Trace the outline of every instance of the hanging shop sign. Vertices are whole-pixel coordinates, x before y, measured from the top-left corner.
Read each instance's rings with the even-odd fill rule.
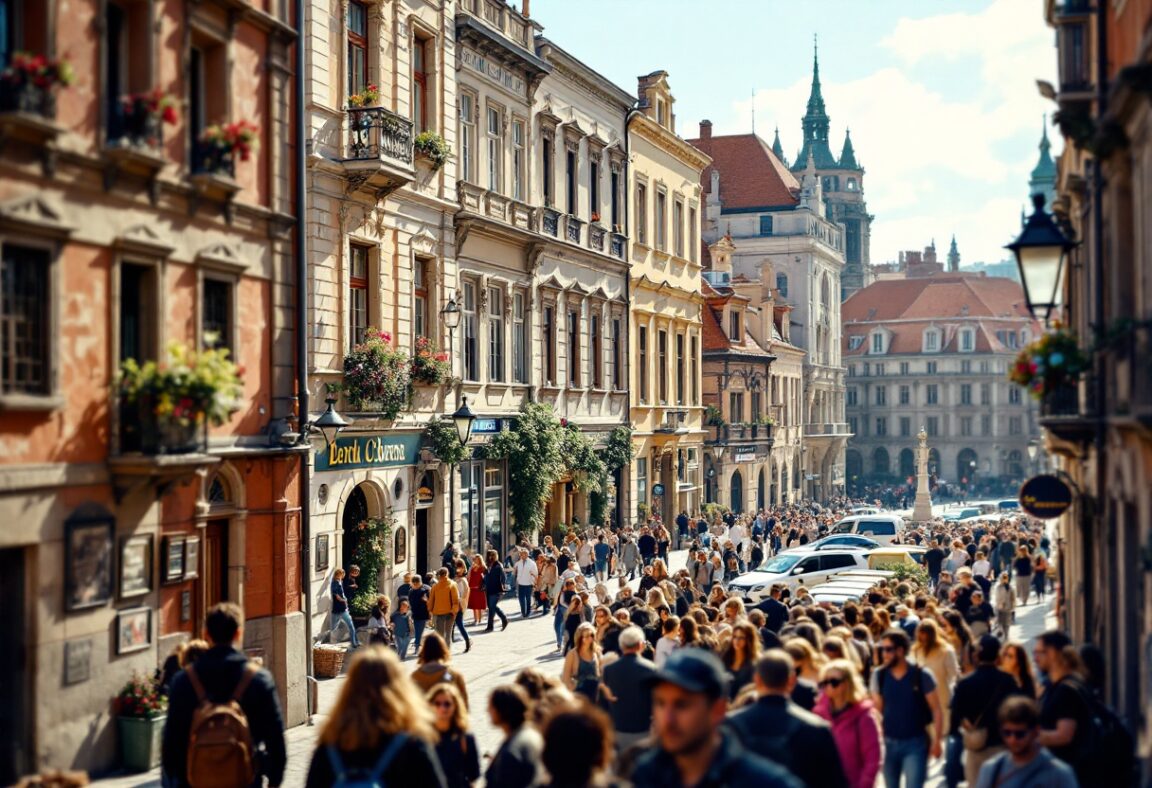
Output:
[[[1019,501],[1022,508],[1032,516],[1042,519],[1051,519],[1059,517],[1068,510],[1073,500],[1073,493],[1068,483],[1053,474],[1041,474],[1028,479],[1022,486],[1019,493]]]
[[[665,491],[664,485],[659,483],[655,483],[652,488],[652,496],[662,496]]]
[[[754,462],[756,459],[756,452],[753,450],[744,452],[736,453],[733,459],[736,463]]]
[[[315,468],[317,472],[323,471],[415,465],[418,459],[421,437],[419,433],[409,434],[343,437],[336,440],[326,449],[319,450],[316,455]]]

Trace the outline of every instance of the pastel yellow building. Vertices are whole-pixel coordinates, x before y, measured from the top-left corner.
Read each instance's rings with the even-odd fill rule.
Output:
[[[658,71],[638,79],[638,109],[630,115],[628,126],[630,165],[628,177],[632,269],[630,280],[631,324],[631,408],[635,453],[630,476],[631,510],[639,515],[646,507],[670,525],[681,510],[695,511],[702,503],[701,461],[705,434],[701,394],[702,306],[700,266],[701,174],[711,159],[676,135],[672,97],[665,72]]]

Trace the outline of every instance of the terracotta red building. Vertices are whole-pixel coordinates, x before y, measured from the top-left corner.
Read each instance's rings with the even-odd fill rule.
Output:
[[[9,35],[0,44],[0,267],[3,295],[0,311],[0,591],[5,611],[0,628],[0,784],[49,766],[105,771],[118,760],[113,696],[134,672],[152,673],[177,643],[199,632],[203,610],[221,599],[239,602],[247,613],[244,645],[276,675],[289,724],[304,718],[305,633],[301,602],[300,451],[280,439],[294,416],[294,370],[291,52],[296,33],[280,2],[229,0],[0,0]],[[227,423],[196,435],[192,452],[160,453],[133,434],[139,415],[120,402],[113,385],[122,360],[163,360],[170,342],[197,349],[209,344],[227,347],[243,370],[242,397]],[[71,83],[47,90],[25,79],[30,68]],[[239,123],[215,147],[204,144],[214,125]]]

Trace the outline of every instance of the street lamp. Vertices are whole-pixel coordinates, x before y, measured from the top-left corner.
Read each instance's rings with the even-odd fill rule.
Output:
[[[463,397],[461,405],[451,417],[457,432],[458,437],[462,446],[467,444],[471,437],[474,422],[476,417],[474,413],[468,406],[466,397]]]
[[[450,332],[455,330],[459,326],[462,315],[461,310],[454,297],[451,297],[440,312],[441,317],[445,326]]]
[[[1041,192],[1032,196],[1034,210],[1019,237],[1012,243],[1005,247],[1013,252],[1020,272],[1028,308],[1034,317],[1047,325],[1052,314],[1061,304],[1068,252],[1077,245],[1067,238],[1044,208],[1045,198]]]
[[[337,400],[333,397],[326,397],[327,408],[319,417],[306,423],[302,435],[306,436],[314,429],[322,434],[325,440],[325,449],[330,448],[340,431],[351,424],[334,410],[334,406]]]

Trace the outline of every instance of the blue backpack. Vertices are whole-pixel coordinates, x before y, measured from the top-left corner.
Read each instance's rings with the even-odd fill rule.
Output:
[[[385,772],[408,739],[407,734],[399,733],[393,737],[389,744],[370,771],[359,769],[347,770],[335,746],[329,744],[326,749],[335,778],[332,788],[385,788],[385,784],[382,779]]]

